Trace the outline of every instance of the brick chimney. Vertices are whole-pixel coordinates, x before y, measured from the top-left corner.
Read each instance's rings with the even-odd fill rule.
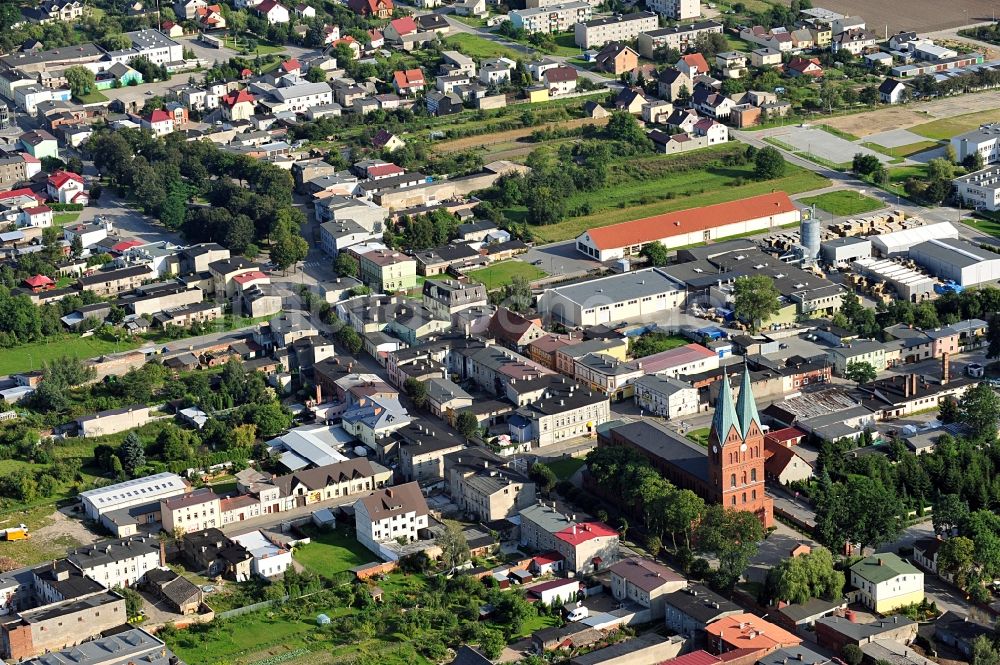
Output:
[[[950,365],[949,361],[950,355],[947,351],[942,354],[942,376],[941,385],[948,385],[950,378]]]

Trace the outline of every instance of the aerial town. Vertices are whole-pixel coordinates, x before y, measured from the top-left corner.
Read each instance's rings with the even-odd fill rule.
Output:
[[[6,0],[0,9],[0,665],[1000,665],[1000,27],[995,4],[981,0],[300,0]]]

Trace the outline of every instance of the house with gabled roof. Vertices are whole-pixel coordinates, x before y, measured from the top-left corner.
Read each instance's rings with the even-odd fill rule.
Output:
[[[402,43],[403,37],[418,32],[419,29],[413,16],[405,16],[391,21],[382,31],[385,38],[391,43],[398,44]]]
[[[278,0],[264,0],[253,7],[253,11],[266,20],[270,24],[281,24],[290,22],[290,17],[288,9],[281,4]]]
[[[425,84],[425,78],[421,69],[415,69],[401,70],[394,72],[393,79],[393,84],[394,88],[399,95],[408,96],[415,95],[423,90]]]
[[[358,541],[374,553],[381,555],[380,543],[400,540],[408,542],[416,541],[421,530],[427,528],[429,521],[429,510],[426,501],[416,481],[401,485],[382,488],[359,500],[354,504],[356,537]]]

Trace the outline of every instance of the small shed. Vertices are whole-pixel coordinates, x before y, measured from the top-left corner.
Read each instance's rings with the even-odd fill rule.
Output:
[[[313,524],[321,528],[334,528],[336,525],[336,517],[330,508],[323,508],[312,512],[311,517]]]

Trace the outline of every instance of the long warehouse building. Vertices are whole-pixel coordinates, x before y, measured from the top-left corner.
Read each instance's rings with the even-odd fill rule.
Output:
[[[730,236],[774,229],[785,225],[800,223],[801,213],[785,192],[776,192],[730,202],[673,212],[637,220],[591,229],[580,235],[576,240],[578,251],[600,261],[614,260],[638,253],[644,245],[659,241],[668,248],[673,248],[717,240]]]
[[[966,241],[950,239],[934,239],[916,245],[910,249],[909,257],[942,280],[950,280],[964,287],[994,281],[1000,279],[1000,255],[980,248]]]

